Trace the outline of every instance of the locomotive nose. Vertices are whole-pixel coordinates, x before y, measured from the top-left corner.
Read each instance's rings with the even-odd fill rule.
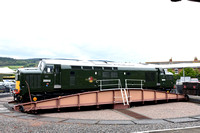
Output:
[[[14,91],[15,94],[19,94],[20,92],[20,81],[16,81],[16,85]]]

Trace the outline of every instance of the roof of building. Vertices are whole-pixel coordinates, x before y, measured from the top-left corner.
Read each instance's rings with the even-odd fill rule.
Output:
[[[172,61],[172,57],[170,60],[169,58],[169,61],[153,62],[146,62],[146,65],[154,66],[155,67],[170,68],[200,68],[200,60],[196,59],[198,58],[196,56],[193,61]]]
[[[13,70],[8,68],[9,67],[3,67],[5,68],[0,68],[0,74],[14,74],[14,71]]]
[[[195,57],[193,61],[173,61],[171,57],[169,60],[170,61],[162,61],[158,62],[160,61],[156,62],[146,62],[146,64],[155,64],[159,65],[172,64],[177,64],[184,63],[182,64],[189,63],[200,63],[200,59],[199,61],[197,57]]]
[[[170,69],[171,68],[200,68],[200,63],[181,63],[179,64],[169,64],[161,65],[149,64],[147,65],[157,67],[160,68],[158,67]]]

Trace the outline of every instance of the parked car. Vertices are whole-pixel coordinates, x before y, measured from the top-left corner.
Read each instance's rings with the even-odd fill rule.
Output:
[[[5,87],[5,92],[12,92],[12,91],[15,87],[15,82],[12,80],[3,80],[3,83]]]
[[[15,83],[10,83],[12,84],[9,84],[9,87],[8,85],[10,92],[13,92],[15,88]]]
[[[6,87],[2,84],[0,84],[0,93],[4,93],[6,91]]]

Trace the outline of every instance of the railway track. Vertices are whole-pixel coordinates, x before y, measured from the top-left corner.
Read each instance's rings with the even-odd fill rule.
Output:
[[[7,97],[9,97],[13,94],[9,93],[0,93],[0,98]]]

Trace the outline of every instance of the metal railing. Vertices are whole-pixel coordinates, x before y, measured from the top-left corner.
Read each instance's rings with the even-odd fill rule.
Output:
[[[143,90],[143,84],[144,86],[143,82],[144,84],[145,80],[137,79],[125,79],[125,88],[127,88],[128,90],[129,86],[134,86],[132,87],[139,86],[141,90],[142,88]]]
[[[97,80],[96,82],[100,88],[100,91],[104,91],[104,87],[106,87],[105,91],[106,90],[113,90],[114,87],[116,89],[120,89],[123,102],[124,105],[129,105],[128,94],[127,95],[128,91],[128,88],[131,88],[128,86],[133,86],[132,88],[136,87],[134,86],[139,86],[140,88],[138,89],[143,89],[143,87],[145,80],[137,79],[125,79],[125,88],[122,88],[121,81],[120,79],[107,79],[103,80]],[[107,88],[111,88],[113,89],[109,89]]]
[[[98,84],[99,83],[98,87],[99,86],[100,87],[100,91],[104,91],[103,90],[104,87],[115,88],[122,88],[121,82],[120,79],[109,79],[105,80],[97,80],[96,83]]]

